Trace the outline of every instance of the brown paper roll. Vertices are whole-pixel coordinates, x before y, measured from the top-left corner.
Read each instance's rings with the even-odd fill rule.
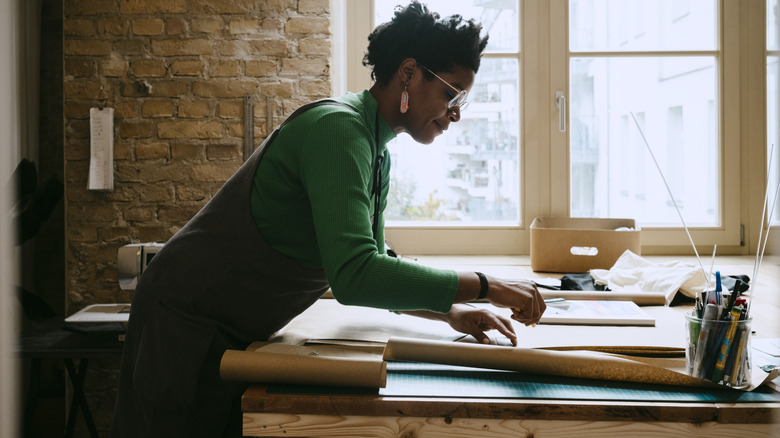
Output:
[[[553,347],[537,347],[537,349],[556,351],[591,351],[614,354],[638,357],[665,358],[685,358],[685,349],[681,348],[673,347],[643,346],[555,346]]]
[[[220,366],[220,374],[223,380],[250,382],[277,383],[334,386],[378,388],[386,386],[386,363],[381,358],[369,359],[282,354],[259,351],[246,351],[228,350],[223,355]]]
[[[611,354],[585,351],[554,351],[524,348],[400,338],[390,338],[384,353],[385,360],[413,361],[540,374],[592,379],[612,380],[684,386],[719,387],[719,385],[667,369]]]
[[[641,306],[646,305],[667,305],[667,299],[664,293],[660,292],[634,292],[612,291],[584,291],[554,290],[540,289],[540,292],[544,299],[561,298],[569,300],[594,300],[617,301],[632,301]]]

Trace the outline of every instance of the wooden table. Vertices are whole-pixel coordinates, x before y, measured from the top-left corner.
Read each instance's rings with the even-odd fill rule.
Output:
[[[595,401],[435,397],[400,397],[341,395],[296,395],[267,393],[267,385],[258,384],[250,386],[242,398],[245,436],[288,437],[546,437],[706,436],[780,437],[780,403],[706,403]],[[453,338],[456,333],[441,323],[416,319],[375,309],[351,308],[340,309],[336,303],[323,301],[295,320],[272,340],[298,344],[310,338],[338,338],[360,336],[364,339],[378,340],[395,335],[437,339]],[[516,326],[521,346],[539,346],[564,339],[574,344],[594,344],[583,339],[607,334],[630,339],[633,345],[658,343],[661,338],[665,346],[682,346],[682,314],[688,307],[646,307],[647,311],[657,316],[658,323],[656,328],[638,327],[611,328],[603,327],[539,326],[535,328]],[[775,261],[765,261],[757,282],[753,306],[755,338],[780,338],[776,316],[780,314],[778,292],[774,287],[780,279],[780,269]],[[429,264],[468,269],[478,267],[482,271],[502,276],[515,275],[519,278],[532,278],[557,275],[532,273],[527,258],[469,258],[465,259],[433,258],[424,261]],[[724,257],[716,267],[724,274],[752,274],[752,257]],[[679,314],[679,324],[669,318],[669,312]]]
[[[42,360],[48,358],[63,359],[73,390],[64,436],[68,438],[74,435],[75,425],[80,410],[87,427],[90,437],[95,438],[99,436],[83,391],[83,387],[90,358],[121,357],[123,345],[118,339],[121,329],[117,329],[115,324],[105,324],[95,325],[92,330],[79,331],[71,327],[67,330],[62,318],[55,318],[40,324],[30,331],[21,334],[18,353],[19,357],[31,360],[30,385],[25,408],[24,419],[25,437],[32,430],[34,415],[40,391],[40,377]],[[78,369],[74,361],[78,359]]]

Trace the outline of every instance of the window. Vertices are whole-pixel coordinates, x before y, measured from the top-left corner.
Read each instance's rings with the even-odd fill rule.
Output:
[[[679,1],[571,0],[569,4],[569,77],[568,94],[571,100],[569,141],[571,168],[570,214],[575,217],[626,217],[636,219],[644,228],[655,226],[680,226],[680,213],[689,225],[717,227],[721,223],[718,189],[721,185],[719,167],[720,158],[719,125],[711,110],[718,100],[719,78],[717,32],[717,5],[714,0],[689,3]],[[635,134],[639,129],[648,142]],[[641,123],[635,117],[641,112]]]
[[[530,222],[540,216],[603,217],[635,217],[643,230],[643,252],[692,251],[679,219],[682,214],[697,245],[740,248],[743,224],[752,220],[756,202],[751,201],[749,215],[740,212],[741,200],[752,192],[741,183],[740,173],[765,167],[743,150],[744,131],[739,122],[745,119],[740,93],[749,77],[739,63],[745,28],[759,25],[740,12],[741,3],[719,0],[462,0],[427,0],[426,5],[445,16],[454,13],[481,21],[491,37],[462,120],[430,146],[418,145],[403,134],[390,147],[394,165],[387,228],[388,239],[403,252],[422,254],[528,254]],[[389,19],[398,0],[334,0],[344,2],[345,32],[344,87],[335,91],[359,91],[370,86],[368,71],[360,66],[367,36],[375,24]],[[777,48],[767,53],[767,80],[777,84]],[[767,87],[769,116],[777,120],[777,85]],[[767,123],[767,136],[777,138],[777,124]],[[773,168],[780,167],[779,150]]]
[[[405,134],[399,136],[388,146],[393,164],[386,222],[389,227],[407,225],[444,227],[454,225],[519,225],[520,190],[520,118],[518,40],[518,10],[516,2],[454,2],[447,0],[428,0],[427,4],[431,10],[438,12],[443,16],[459,13],[465,17],[478,19],[490,36],[489,45],[469,97],[469,107],[462,112],[460,123],[452,124],[446,135],[439,136],[431,145],[421,146]],[[374,23],[382,23],[391,20],[397,0],[374,0]]]
[[[778,110],[778,103],[780,99],[780,92],[778,88],[780,84],[779,68],[780,60],[780,38],[778,30],[780,7],[777,0],[766,0],[766,56],[767,122],[767,135],[768,155],[771,160],[769,168],[768,186],[770,190],[779,183],[780,179],[780,133],[778,129],[780,114]],[[775,203],[776,207],[770,218],[773,225],[780,225],[780,201]]]

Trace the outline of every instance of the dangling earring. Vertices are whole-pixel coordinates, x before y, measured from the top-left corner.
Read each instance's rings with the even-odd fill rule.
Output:
[[[400,113],[406,113],[408,110],[409,105],[408,104],[408,100],[409,98],[407,90],[408,84],[405,84],[405,88],[401,94]]]

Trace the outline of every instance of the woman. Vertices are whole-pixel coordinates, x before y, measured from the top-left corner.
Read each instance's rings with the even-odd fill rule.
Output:
[[[481,26],[456,16],[443,19],[415,1],[372,32],[364,64],[371,67],[375,83],[370,90],[305,106],[290,117],[253,155],[198,214],[166,244],[149,265],[136,288],[125,345],[113,437],[154,436],[241,436],[240,396],[246,385],[219,380],[219,361],[225,349],[243,349],[251,342],[267,338],[316,301],[329,287],[340,303],[382,308],[445,321],[455,329],[487,342],[486,330],[495,329],[517,343],[511,322],[490,312],[454,304],[484,297],[496,306],[514,308],[512,318],[527,325],[536,323],[546,307],[533,282],[503,281],[477,273],[433,269],[396,259],[385,254],[382,210],[386,201],[390,163],[385,144],[401,132],[426,145],[457,121],[475,77],[487,39],[480,37]]]

